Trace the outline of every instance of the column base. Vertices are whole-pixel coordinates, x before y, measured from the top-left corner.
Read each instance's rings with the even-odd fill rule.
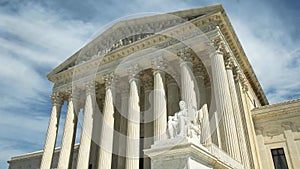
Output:
[[[234,160],[215,146],[210,144],[208,147],[205,147],[199,143],[196,139],[192,139],[185,137],[176,137],[176,138],[159,141],[155,142],[150,149],[144,150],[145,154],[151,158],[151,169],[242,169],[244,168],[241,164]]]

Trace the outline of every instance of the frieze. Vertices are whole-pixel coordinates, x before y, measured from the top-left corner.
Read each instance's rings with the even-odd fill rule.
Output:
[[[261,135],[271,137],[279,135],[284,133],[285,130],[299,131],[300,128],[294,122],[290,121],[286,121],[280,122],[280,121],[278,122],[274,122],[268,125],[264,124],[256,124],[255,130],[256,134],[257,135]]]

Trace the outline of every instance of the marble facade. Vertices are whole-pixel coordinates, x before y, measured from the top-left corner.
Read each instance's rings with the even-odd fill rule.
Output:
[[[272,168],[272,157],[269,150],[275,147],[284,147],[289,168],[298,168],[300,152],[299,147],[299,120],[294,120],[300,118],[300,101],[294,101],[287,103],[283,103],[279,106],[269,104],[263,91],[240,44],[225,12],[221,5],[206,7],[121,21],[116,23],[49,73],[47,77],[54,85],[51,97],[53,104],[45,140],[44,151],[14,157],[9,161],[10,169],[33,168],[48,169],[52,168],[67,169],[71,168],[84,169],[96,168],[101,169],[111,168],[116,169],[165,169],[172,168],[185,169],[209,168],[218,169],[226,168],[249,169]],[[60,148],[55,148],[61,112],[66,114],[61,144]],[[83,112],[82,127],[79,145],[75,145],[76,130],[79,122],[78,114]],[[264,128],[265,120],[271,126],[281,124],[275,132],[270,128]],[[60,111],[64,101],[69,104],[66,112]],[[178,104],[181,99],[187,106],[180,109]],[[281,140],[279,145],[276,141]],[[267,159],[268,163],[262,161]]]

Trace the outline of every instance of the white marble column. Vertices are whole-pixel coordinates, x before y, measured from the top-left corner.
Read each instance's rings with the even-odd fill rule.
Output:
[[[235,86],[235,82],[232,69],[234,65],[233,64],[233,58],[227,58],[226,63],[226,70],[229,86],[229,87],[231,98],[233,108],[233,112],[236,128],[238,141],[240,150],[241,160],[242,164],[244,165],[245,169],[250,169],[251,167],[249,162],[249,156],[247,151],[247,147],[246,143],[245,138],[241,116],[241,112],[239,106],[237,95],[237,92]]]
[[[196,83],[197,85],[196,84],[197,91],[196,89],[197,103],[197,110],[201,109],[201,107],[205,104],[207,104],[206,97],[206,91],[204,82],[205,70],[204,65],[199,65],[201,64],[197,65],[196,64],[196,69],[194,74],[195,74]]]
[[[180,64],[180,68],[181,76],[180,74],[181,84],[181,99],[186,102],[187,108],[190,110],[194,111],[194,113],[196,113],[197,107],[197,99],[195,89],[195,79],[192,70],[192,65],[191,61],[192,59],[191,50],[187,48],[186,50],[186,48],[182,50],[184,51],[179,52],[178,55],[182,59]],[[189,116],[195,116],[190,114]]]
[[[128,102],[128,89],[124,87],[124,88],[121,89],[121,110],[120,115],[121,113],[120,124],[120,132],[119,141],[118,152],[119,152],[117,168],[120,169],[124,169],[125,164],[126,160],[126,146],[127,124],[127,120]]]
[[[61,111],[61,108],[63,103],[63,99],[59,95],[59,93],[54,93],[51,95],[52,103],[52,109],[47,132],[46,137],[43,154],[41,162],[40,169],[50,169],[52,161],[54,149],[55,147],[58,130],[59,123]]]
[[[74,142],[76,134],[77,123],[78,115],[77,117],[79,110],[77,101],[74,97],[73,93],[68,95],[68,108],[65,121],[63,134],[62,139],[60,154],[59,153],[58,169],[69,169],[73,159],[72,158],[72,152],[74,148]]]
[[[137,72],[132,70],[130,70],[131,75],[129,82],[130,89],[129,93],[128,108],[128,121],[127,134],[128,140],[127,138],[126,155],[126,169],[138,169],[139,167],[139,162],[140,134],[140,116],[139,95],[139,86],[138,88],[139,81],[137,78]]]
[[[164,61],[155,60],[151,63],[154,69],[153,73],[154,79],[154,92],[153,103],[154,123],[154,141],[162,140],[166,138],[167,122],[167,108],[166,95],[164,81],[165,83],[165,74],[163,71],[164,67],[165,69],[165,65]]]
[[[114,125],[114,108],[112,92],[111,88],[112,82],[112,78],[114,78],[110,75],[109,75],[105,77],[105,83],[106,91],[104,107],[103,116],[103,122],[100,140],[100,143],[101,149],[99,150],[98,169],[109,168],[107,169],[111,168],[112,157],[113,145]]]
[[[236,130],[234,119],[232,106],[230,94],[228,81],[224,63],[223,54],[224,49],[223,46],[224,45],[222,41],[218,39],[218,40],[213,41],[217,52],[211,54],[211,65],[215,97],[217,109],[221,117],[220,117],[219,125],[221,144],[222,149],[226,151],[229,155],[238,161],[241,161],[239,148]]]
[[[95,93],[94,88],[94,83],[88,83],[86,86],[86,98],[84,110],[83,118],[81,135],[77,163],[77,169],[88,169],[89,163],[89,159],[91,143],[92,134],[93,122],[93,115],[94,101],[93,94]]]

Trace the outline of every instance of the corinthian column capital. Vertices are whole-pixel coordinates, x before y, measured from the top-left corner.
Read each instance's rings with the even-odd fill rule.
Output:
[[[114,74],[112,73],[104,75],[104,77],[103,77],[105,82],[105,86],[106,90],[111,88],[113,83],[114,78]]]
[[[213,48],[214,46],[214,48],[216,51],[216,52],[221,54],[225,53],[225,44],[223,40],[219,37],[218,38],[211,40],[211,44]]]
[[[129,67],[127,71],[128,71],[129,77],[129,82],[132,80],[137,80],[139,76],[140,67],[136,64],[137,65],[133,65]]]
[[[233,69],[234,80],[237,82],[242,78],[242,73],[240,69],[240,67],[236,66],[234,66]]]
[[[244,92],[248,91],[248,83],[244,74],[243,74],[241,69],[239,68],[241,67],[235,66],[233,69],[234,79],[235,81],[240,83],[242,88]]]
[[[183,60],[181,61],[187,62],[191,62],[192,60],[192,49],[191,49],[187,47],[183,48],[177,53],[177,56],[181,58]]]
[[[91,95],[95,94],[95,82],[94,81],[90,81],[86,83],[85,86],[86,95]]]
[[[167,64],[166,60],[162,57],[160,58],[156,58],[151,61],[152,69],[153,67],[154,71],[161,70],[165,70],[167,66]]]
[[[224,54],[225,68],[228,69],[233,69],[234,65],[234,58],[230,55],[231,54],[227,52]]]
[[[74,106],[74,109],[76,113],[78,113],[80,108],[80,91],[78,90],[72,91],[71,89],[66,91],[65,91],[64,95],[66,99],[70,104],[71,101]]]
[[[52,101],[53,106],[62,106],[62,104],[64,100],[61,94],[57,92],[53,93],[52,93],[50,97]]]

